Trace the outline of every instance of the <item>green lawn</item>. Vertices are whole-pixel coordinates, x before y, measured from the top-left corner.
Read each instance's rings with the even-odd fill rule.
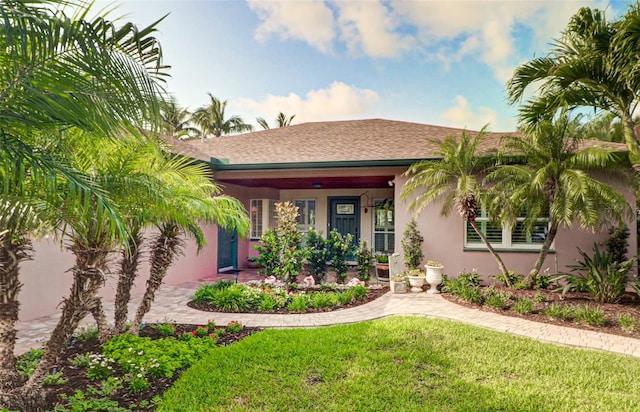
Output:
[[[297,410],[355,411],[637,411],[640,407],[640,359],[557,346],[453,322],[415,317],[394,317],[365,323],[312,329],[266,330],[228,347],[220,348],[187,371],[165,395],[157,411],[218,411],[237,410],[274,411]]]

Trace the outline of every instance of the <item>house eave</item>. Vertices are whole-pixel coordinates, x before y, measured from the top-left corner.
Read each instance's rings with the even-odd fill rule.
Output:
[[[378,167],[391,167],[408,166],[416,162],[424,160],[437,160],[426,158],[403,159],[367,160],[343,161],[305,162],[262,163],[232,164],[225,160],[211,157],[210,162],[214,169],[221,171],[244,170],[276,170],[301,169],[347,168]]]

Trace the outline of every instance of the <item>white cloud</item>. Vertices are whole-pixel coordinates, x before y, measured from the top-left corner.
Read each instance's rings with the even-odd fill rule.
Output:
[[[454,106],[441,113],[441,118],[445,120],[447,124],[453,127],[461,127],[473,130],[478,130],[488,124],[490,129],[494,130],[498,120],[497,112],[489,107],[481,106],[475,110],[470,105],[468,101],[465,97],[459,95],[454,98]]]
[[[343,42],[350,53],[378,58],[398,57],[404,53],[423,52],[429,57],[440,61],[447,66],[469,56],[491,67],[495,78],[503,82],[509,78],[516,65],[532,57],[532,51],[517,50],[517,32],[528,31],[532,33],[532,46],[541,53],[546,52],[548,43],[564,29],[570,17],[582,6],[608,8],[604,0],[552,1],[482,1],[478,0],[456,1],[432,0],[370,0],[366,1],[338,0],[309,1],[301,0],[290,2],[249,0],[249,7],[257,13],[261,22],[256,33],[257,38],[264,40],[269,34],[276,34],[285,39],[293,38],[305,41],[322,52],[329,52],[335,39]],[[616,12],[609,7],[611,17]]]
[[[399,22],[394,20],[393,14],[381,3],[375,2],[343,1],[336,2],[339,12],[338,22],[341,33],[341,39],[346,43],[347,47],[352,53],[357,54],[361,52],[368,56],[375,57],[395,57],[410,49],[413,42],[410,36],[394,32],[398,27]]]
[[[261,21],[256,30],[255,36],[257,40],[264,41],[272,34],[279,35],[281,39],[297,39],[302,40],[315,47],[322,52],[326,53],[331,51],[335,33],[334,20],[332,11],[324,2],[296,1],[287,2],[283,1],[270,1],[248,0],[249,8],[256,13]]]
[[[294,93],[284,96],[277,96],[269,94],[263,102],[248,98],[239,100],[236,104],[239,108],[252,111],[264,118],[271,124],[274,119],[280,111],[288,116],[295,115],[294,124],[315,121],[350,119],[366,116],[378,102],[381,98],[375,91],[368,89],[362,89],[342,82],[334,81],[328,88],[308,91],[303,98]]]

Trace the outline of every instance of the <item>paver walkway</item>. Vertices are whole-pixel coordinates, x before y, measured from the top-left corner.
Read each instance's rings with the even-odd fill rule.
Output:
[[[395,315],[414,315],[448,319],[552,343],[613,352],[640,358],[640,340],[632,338],[530,321],[469,308],[452,303],[438,295],[429,295],[425,293],[397,294],[388,293],[372,302],[349,309],[323,313],[282,315],[274,314],[243,314],[203,312],[190,308],[186,305],[200,283],[191,282],[175,287],[164,286],[158,293],[150,313],[145,317],[145,321],[150,322],[172,321],[180,323],[205,324],[211,318],[218,324],[225,324],[232,320],[238,320],[247,326],[268,328],[313,327],[358,322]],[[31,348],[37,348],[53,329],[58,317],[57,315],[26,322],[18,322],[18,340],[15,351],[20,354]],[[113,312],[113,303],[105,304],[108,314]],[[131,305],[130,313],[136,309],[138,301],[134,301]],[[93,322],[89,315],[85,320],[87,325]]]

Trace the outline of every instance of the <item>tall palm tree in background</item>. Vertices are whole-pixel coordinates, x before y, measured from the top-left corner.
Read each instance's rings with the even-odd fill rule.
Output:
[[[286,116],[283,112],[279,112],[279,113],[275,120],[278,127],[285,127],[290,126],[292,121],[295,117],[295,114],[289,117]],[[265,119],[261,117],[257,117],[256,120],[259,125],[265,130],[270,129],[268,123]]]
[[[448,216],[455,205],[464,221],[468,222],[483,242],[498,264],[499,268],[505,279],[507,285],[511,286],[507,269],[501,258],[476,222],[477,216],[481,206],[479,202],[484,190],[478,179],[493,165],[493,155],[478,153],[478,147],[486,135],[486,127],[477,133],[470,133],[465,130],[460,137],[448,136],[442,141],[431,141],[439,146],[436,155],[442,159],[438,161],[423,160],[411,165],[404,175],[409,177],[402,190],[401,195],[405,200],[415,193],[415,198],[409,203],[409,208],[418,214],[427,206],[438,199],[442,199],[441,216]]]
[[[178,104],[177,100],[173,97],[172,97],[162,103],[161,108],[162,121],[161,132],[179,139],[184,139],[197,135],[201,132],[191,125],[192,120],[192,115],[187,108],[181,107]]]
[[[601,112],[587,122],[581,127],[576,130],[580,137],[587,139],[592,139],[611,142],[623,143],[625,140],[623,126],[618,116],[609,112]],[[633,123],[638,123],[635,119]]]
[[[158,128],[160,83],[165,74],[160,47],[153,36],[157,22],[143,29],[131,24],[117,25],[103,17],[87,20],[90,3],[79,0],[39,2],[29,2],[6,0],[0,8],[0,156],[0,203],[3,209],[0,250],[0,261],[3,283],[0,294],[0,367],[0,407],[6,406],[10,409],[37,410],[42,400],[42,373],[37,374],[28,384],[14,391],[6,391],[7,387],[21,385],[19,380],[5,380],[5,376],[14,376],[15,319],[18,309],[19,263],[29,258],[29,235],[44,222],[48,222],[46,200],[58,199],[62,195],[83,202],[94,201],[97,209],[111,217],[110,225],[123,229],[111,202],[89,178],[71,167],[61,158],[48,150],[48,140],[56,140],[60,130],[74,127],[95,132],[100,137],[118,136],[124,128],[134,133],[141,127]],[[50,360],[54,357],[50,349],[45,356]],[[68,14],[72,7],[77,11]]]
[[[512,78],[507,83],[508,99],[513,104],[520,102],[526,90],[533,85],[540,85],[537,95],[527,101],[520,109],[520,121],[528,127],[532,127],[542,120],[550,121],[562,107],[591,107],[612,113],[619,118],[624,132],[624,140],[628,148],[631,164],[640,169],[640,141],[634,126],[633,115],[639,102],[640,84],[640,73],[637,69],[637,63],[640,59],[640,4],[636,3],[628,7],[627,11],[618,21],[608,22],[604,12],[596,9],[582,8],[572,17],[561,37],[552,43],[552,48],[547,56],[536,58],[517,67]]]
[[[199,108],[193,113],[193,121],[198,127],[200,131],[200,137],[203,139],[210,136],[219,137],[223,135],[227,135],[253,131],[253,126],[244,122],[241,117],[236,115],[226,118],[225,112],[228,102],[220,100],[209,93],[210,100],[210,104]]]
[[[544,121],[526,130],[522,136],[505,136],[502,147],[507,156],[511,156],[509,164],[501,164],[487,176],[487,181],[496,183],[491,187],[494,203],[487,203],[488,210],[503,223],[514,224],[517,217],[525,216],[524,227],[531,234],[542,218],[549,221],[548,232],[533,268],[524,280],[529,286],[533,285],[561,225],[570,227],[576,222],[582,229],[596,231],[609,222],[620,222],[632,212],[623,195],[607,184],[593,177],[593,173],[602,172],[607,176],[618,175],[628,182],[632,180],[624,175],[630,170],[623,154],[618,151],[587,144],[582,140],[576,138],[579,121],[571,120],[565,110],[554,121]]]

